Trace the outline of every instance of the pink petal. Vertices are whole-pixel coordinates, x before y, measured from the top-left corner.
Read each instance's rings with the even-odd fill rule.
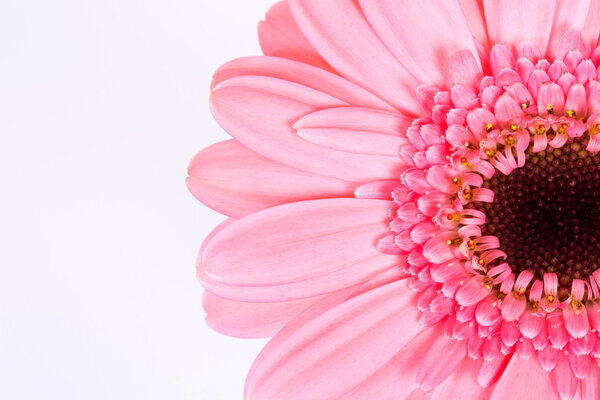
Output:
[[[246,76],[232,78],[218,85],[214,90],[211,99],[211,107],[214,117],[226,131],[247,147],[273,160],[299,169],[342,179],[359,182],[391,178],[396,180],[404,167],[398,157],[391,157],[356,154],[328,149],[311,143],[299,137],[291,125],[299,118],[318,109],[341,105],[339,101],[319,91],[291,82],[268,77]]]
[[[293,125],[295,129],[319,128],[334,128],[374,132],[405,137],[406,130],[410,127],[413,122],[413,118],[404,115],[400,113],[361,107],[341,107],[339,108],[330,108],[314,112],[303,117]]]
[[[299,129],[297,134],[304,139],[310,142],[330,149],[360,154],[380,155],[384,156],[397,157],[400,149],[408,143],[408,139],[395,135],[384,134],[367,131],[363,131],[333,128],[329,127],[327,128],[317,128]]]
[[[587,1],[556,0],[556,5],[549,43],[547,53],[552,58],[556,58],[556,50],[561,39],[565,32],[572,28],[577,28],[581,29],[586,25],[586,21],[589,17],[591,23],[592,16],[588,17],[591,7],[591,3],[598,3],[594,1],[585,0]],[[597,40],[598,32],[596,32],[595,36],[586,34],[586,39],[591,40]],[[590,26],[590,32],[595,29]],[[593,6],[592,9],[597,7]]]
[[[548,337],[554,348],[558,349],[562,349],[568,342],[570,338],[569,334],[565,328],[563,319],[562,314],[558,313],[554,313],[549,316],[548,321]]]
[[[430,400],[431,398],[431,392],[426,392],[420,389],[415,389],[414,391],[410,393],[406,399],[407,400]]]
[[[359,7],[353,0],[330,0],[326,2],[319,0],[290,0],[289,4],[296,21],[307,38],[328,63],[342,75],[379,95],[395,107],[412,115],[420,115],[421,107],[416,98],[415,93],[418,82],[412,74],[398,62],[373,31]]]
[[[538,352],[538,359],[542,368],[548,372],[552,371],[556,366],[559,360],[562,356],[561,352],[550,346],[546,346],[544,349]]]
[[[392,193],[397,187],[401,186],[401,181],[393,180],[386,180],[384,181],[376,181],[367,183],[358,187],[354,192],[355,198],[363,198],[374,199],[391,200],[392,198]]]
[[[572,50],[578,50],[581,57],[585,59],[589,57],[591,49],[589,44],[583,37],[579,29],[569,29],[561,38],[558,47],[556,51],[556,58],[565,60],[566,64],[569,65],[569,56]]]
[[[262,56],[258,57],[245,57],[232,60],[222,65],[214,74],[211,86],[213,90],[221,83],[229,79],[242,76],[258,76],[274,78],[299,84],[316,90],[341,100],[345,105],[349,105],[394,111],[392,107],[368,91],[337,75],[312,66],[291,60],[275,57]]]
[[[597,45],[600,32],[600,22],[599,18],[600,14],[600,3],[596,0],[590,0],[590,7],[582,31],[583,36],[586,41],[589,42],[593,49]]]
[[[551,374],[556,389],[562,400],[570,400],[574,397],[578,387],[578,381],[571,371],[566,357],[564,356],[560,358],[556,367]]]
[[[385,365],[363,382],[355,389],[338,400],[399,400],[410,394],[412,390],[416,388],[416,375],[420,362],[405,362],[408,360],[421,360],[431,345],[437,338],[443,334],[441,323],[435,326],[425,329],[414,338]]]
[[[592,367],[587,377],[581,381],[581,400],[597,400],[598,394],[600,391],[600,387],[598,379],[598,369],[593,367]]]
[[[404,67],[413,73],[420,82],[445,87],[447,83],[446,72],[452,55],[459,50],[469,50],[474,57],[479,71],[481,70],[474,41],[459,3],[455,0],[441,2],[423,1],[416,1],[399,3],[393,0],[359,0],[361,7],[374,30]]]
[[[206,290],[203,297],[203,308],[207,314],[206,321],[211,328],[220,333],[234,337],[247,338],[258,338],[271,337],[293,318],[319,300],[324,296],[317,296],[305,299],[285,302],[265,303],[238,302],[220,297]]]
[[[524,337],[532,339],[538,335],[542,330],[546,322],[543,316],[535,313],[530,310],[526,310],[521,316],[519,320],[519,328]]]
[[[465,306],[469,306],[474,305],[485,299],[490,294],[490,290],[484,284],[483,280],[481,276],[474,276],[465,281],[465,282],[459,289],[456,294],[456,300],[460,305]]]
[[[188,171],[189,177],[186,182],[189,190],[199,201],[224,214],[238,218],[256,211],[277,205],[295,201],[333,197],[352,197],[352,192],[356,185],[338,179],[325,177],[295,169],[270,160],[248,149],[235,140],[230,140],[215,144],[198,153],[191,162]]]
[[[446,242],[457,237],[456,231],[442,231],[429,239],[425,244],[423,248],[423,255],[430,261],[437,264],[440,264],[455,258],[451,247]]]
[[[487,361],[487,360],[482,363],[477,377],[477,381],[481,387],[486,388],[497,381],[503,372],[506,367],[512,356],[499,356],[491,360]]]
[[[449,80],[452,85],[456,84],[469,85],[474,89],[478,90],[480,82],[482,78],[481,68],[473,54],[473,53],[467,50],[462,50],[452,55],[449,62],[448,70]]]
[[[517,321],[503,321],[500,332],[501,338],[503,342],[506,346],[512,347],[518,341],[521,336],[517,328]]]
[[[483,13],[483,8],[480,0],[459,0],[463,12],[467,21],[467,24],[474,38],[477,42],[478,50],[481,53],[485,53],[489,48],[489,42],[487,30]]]
[[[529,0],[525,1],[517,0],[507,0],[503,1],[489,0],[484,0],[483,2],[489,36],[492,43],[504,43],[516,46],[525,40],[530,40],[537,45],[540,50],[545,53],[548,43],[552,26],[549,22],[553,20],[554,12],[554,1],[542,0]]]
[[[514,321],[518,319],[525,310],[527,304],[526,300],[523,296],[517,297],[513,292],[504,299],[501,306],[502,316],[506,321]]]
[[[551,380],[548,373],[542,370],[536,358],[531,356],[529,359],[524,359],[515,354],[512,357],[505,370],[502,374],[489,400],[504,400],[517,398],[520,400],[537,400],[541,399],[548,400],[559,400],[557,393],[553,390]]]
[[[572,353],[568,355],[568,360],[570,368],[575,377],[579,379],[584,379],[588,374],[591,368],[596,368],[596,365],[592,366],[592,359],[588,354],[582,355],[576,355]]]
[[[261,211],[243,218],[216,234],[207,245],[198,266],[199,279],[207,289],[218,295],[240,301],[284,301],[314,296],[349,287],[367,280],[377,274],[402,262],[400,257],[381,254],[376,247],[378,239],[389,232],[387,212],[392,202],[381,200],[353,199],[327,199],[292,203]]]
[[[489,398],[493,388],[485,389],[477,383],[477,377],[482,360],[474,361],[467,357],[462,362],[447,379],[434,389],[432,393],[431,400],[437,400],[460,399],[464,398],[467,393],[470,399],[482,399]]]
[[[575,338],[581,338],[585,336],[588,332],[590,328],[589,323],[587,310],[585,305],[582,305],[580,309],[578,309],[572,305],[568,305],[563,311],[563,315],[565,327],[568,333]]]
[[[260,44],[264,54],[268,56],[275,56],[298,61],[318,67],[327,70],[333,70],[323,59],[306,39],[295,22],[292,15],[287,1],[281,1],[271,7],[267,13],[265,21],[260,22],[258,28],[258,33]]]
[[[467,356],[467,350],[466,341],[452,340],[447,339],[441,335],[432,345],[423,359],[417,375],[417,382],[422,389],[426,390],[430,390],[436,387],[446,379],[462,361]]]
[[[283,339],[278,339],[279,334],[265,347],[255,362],[248,376],[245,391],[247,400],[261,400],[278,399],[295,400],[337,398],[351,390],[387,363],[423,329],[417,322],[418,314],[415,293],[409,289],[407,281],[401,280],[373,290],[353,298],[325,312],[307,323],[297,324],[292,321],[289,329],[282,333]]]

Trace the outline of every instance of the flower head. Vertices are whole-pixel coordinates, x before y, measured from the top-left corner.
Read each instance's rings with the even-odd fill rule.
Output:
[[[202,202],[231,217],[211,234],[200,253],[197,275],[204,286],[208,322],[218,331],[244,337],[274,336],[255,362],[246,384],[246,399],[481,399],[599,398],[600,332],[600,47],[595,48],[600,30],[600,11],[594,2],[494,1],[429,2],[415,1],[292,0],[276,4],[258,29],[265,56],[239,59],[222,66],[215,75],[211,105],[216,120],[236,139],[204,149],[190,164],[189,188]]]

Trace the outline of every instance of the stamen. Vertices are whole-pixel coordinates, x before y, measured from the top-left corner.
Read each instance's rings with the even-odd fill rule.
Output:
[[[456,238],[454,239],[448,240],[447,239],[446,244],[450,246],[451,245],[456,246],[454,245],[459,245],[462,241],[462,239],[460,238]]]
[[[464,188],[461,193],[463,198],[467,200],[471,200],[473,196],[472,191],[468,188]]]
[[[489,123],[485,126],[486,132],[490,133],[492,131],[493,127],[492,123]]]
[[[493,286],[493,280],[489,277],[485,277],[487,278],[484,278],[483,282],[485,286],[488,290],[491,290]]]
[[[458,221],[460,219],[460,215],[457,213],[451,213],[447,215],[447,219],[450,221]]]
[[[490,158],[493,158],[497,152],[493,149],[490,148],[485,150],[485,154]]]
[[[566,111],[566,115],[567,114],[569,118],[574,118],[576,114],[576,112],[574,110],[570,109]]]
[[[550,104],[548,104],[546,108],[548,113],[550,114],[554,114],[554,110],[552,105]]]
[[[557,129],[557,132],[560,134],[565,134],[568,128],[568,124],[564,123],[561,123]]]
[[[513,135],[506,135],[505,138],[505,143],[510,146],[511,144],[512,146],[515,142],[515,139]]]
[[[518,130],[518,126],[516,124],[512,124],[510,125],[510,129],[512,132],[516,132]]]
[[[546,130],[546,126],[542,124],[538,124],[536,128],[536,133],[539,135],[545,134]]]

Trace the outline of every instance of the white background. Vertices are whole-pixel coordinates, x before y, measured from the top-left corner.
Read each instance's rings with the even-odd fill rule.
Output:
[[[0,0],[0,400],[91,399],[241,399],[245,373],[265,341],[238,340],[218,335],[207,328],[201,306],[201,287],[195,280],[194,261],[203,237],[223,218],[202,206],[185,189],[186,164],[202,148],[227,136],[211,119],[207,104],[210,75],[220,64],[235,57],[260,53],[255,28],[273,0],[143,0],[53,0]]]

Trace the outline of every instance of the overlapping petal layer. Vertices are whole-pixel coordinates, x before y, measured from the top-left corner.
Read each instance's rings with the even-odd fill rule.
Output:
[[[293,0],[275,5],[258,29],[265,56],[239,59],[224,65],[215,73],[211,106],[215,119],[237,140],[220,143],[201,152],[191,163],[188,187],[200,201],[235,219],[216,229],[199,256],[198,277],[208,291],[204,299],[210,325],[226,334],[244,337],[275,336],[255,362],[247,381],[246,399],[413,399],[598,398],[599,308],[600,275],[575,275],[566,298],[556,274],[534,275],[530,270],[514,270],[498,237],[484,234],[487,215],[474,205],[494,202],[498,194],[487,183],[497,174],[509,175],[525,166],[528,155],[562,147],[579,140],[590,155],[600,150],[600,87],[597,80],[600,51],[595,49],[600,31],[598,1],[503,1],[396,2]]]

